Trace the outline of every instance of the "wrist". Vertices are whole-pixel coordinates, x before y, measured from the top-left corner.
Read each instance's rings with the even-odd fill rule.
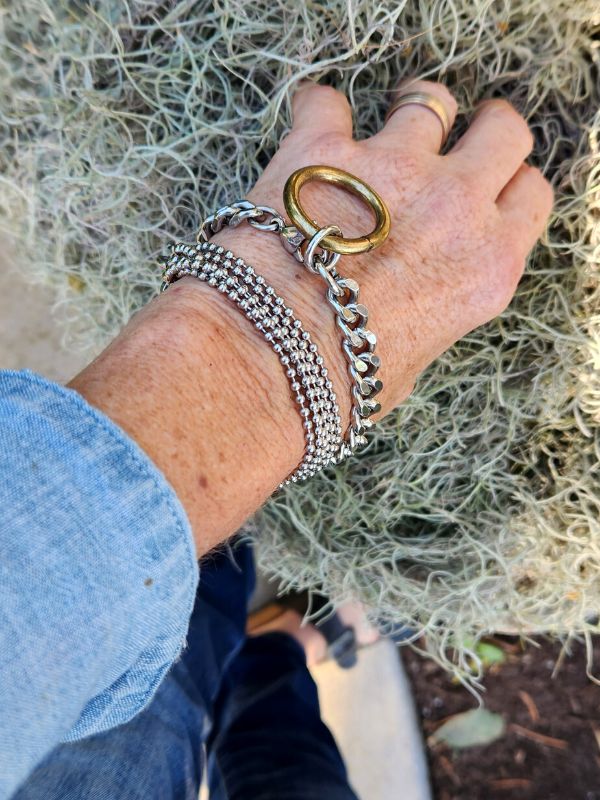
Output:
[[[376,422],[410,395],[421,366],[414,357],[415,336],[412,323],[414,290],[406,280],[407,269],[389,270],[390,262],[403,263],[402,254],[393,255],[387,242],[383,247],[359,255],[343,256],[338,267],[341,276],[356,279],[360,288],[359,301],[369,309],[368,327],[377,335],[377,354],[382,361],[378,376],[385,386],[377,398],[383,409],[373,418]],[[335,321],[334,313],[326,299],[326,287],[322,278],[310,272],[290,254],[285,251],[277,234],[259,231],[244,223],[234,228],[226,227],[212,237],[212,241],[234,252],[256,268],[281,294],[313,335],[332,376],[344,427],[348,425],[350,417],[352,381],[348,371],[348,363],[342,347],[342,334]],[[347,238],[362,235],[370,228],[369,214],[361,200],[335,186],[317,182],[306,184],[302,191],[302,200],[308,215],[322,225],[336,223]],[[282,210],[283,185],[279,180],[266,178],[276,159],[248,196],[253,203],[271,205],[278,211]]]
[[[351,399],[351,382],[341,344],[341,335],[325,298],[325,285],[320,277],[312,274],[290,254],[285,251],[277,235],[256,230],[247,224],[236,228],[226,228],[214,235],[210,241],[229,250],[249,264],[281,295],[316,343],[323,358],[333,384],[340,410],[343,432],[347,428],[350,419]],[[247,322],[241,318],[249,336],[258,336]],[[232,308],[232,313],[242,317],[237,310]],[[268,346],[264,341],[259,344],[268,350]],[[275,364],[275,369],[281,371],[281,365]],[[226,299],[220,298],[222,302],[227,303]]]
[[[278,358],[247,321],[221,294],[191,276],[180,280],[137,313],[123,331],[99,357],[72,381],[70,385],[127,432],[158,466],[176,492],[189,517],[195,536],[199,556],[235,532],[301,461],[304,450],[303,426]]]

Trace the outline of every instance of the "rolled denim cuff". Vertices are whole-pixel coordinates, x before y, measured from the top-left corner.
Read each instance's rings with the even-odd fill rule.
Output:
[[[145,453],[112,421],[89,405],[79,394],[28,372],[0,371],[0,668],[1,748],[10,747],[9,738],[15,736],[15,756],[23,768],[31,768],[31,760],[60,740],[74,740],[127,722],[147,704],[184,645],[198,579],[198,569],[190,525],[175,492]]]

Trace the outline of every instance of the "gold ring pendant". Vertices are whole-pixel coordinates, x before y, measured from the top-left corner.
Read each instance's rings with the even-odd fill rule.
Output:
[[[323,248],[341,255],[367,252],[381,245],[388,237],[391,223],[389,211],[380,196],[365,182],[353,175],[340,169],[322,165],[313,165],[296,170],[286,181],[283,197],[286,210],[291,221],[308,239],[312,238],[322,227],[308,217],[299,200],[299,194],[303,185],[311,181],[323,181],[339,186],[363,200],[371,209],[375,215],[376,225],[372,232],[366,235],[354,238],[346,238],[340,235],[331,234],[324,237],[319,244]]]

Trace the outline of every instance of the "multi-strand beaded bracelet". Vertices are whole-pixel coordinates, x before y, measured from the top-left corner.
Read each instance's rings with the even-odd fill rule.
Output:
[[[288,179],[284,192],[284,203],[293,225],[287,225],[283,217],[273,208],[242,200],[221,208],[204,220],[194,244],[181,243],[173,244],[164,268],[161,292],[177,280],[187,275],[198,278],[222,293],[240,309],[273,348],[284,368],[303,422],[306,444],[302,461],[281,486],[309,478],[328,465],[336,464],[368,442],[365,435],[373,423],[371,417],[380,407],[374,397],[381,391],[382,383],[375,375],[381,362],[375,352],[376,336],[367,328],[368,310],[358,301],[359,287],[355,281],[340,276],[335,267],[341,254],[362,252],[378,247],[388,236],[390,224],[389,213],[381,198],[366,184],[348,173],[330,167],[312,166],[297,171]],[[320,275],[326,281],[328,302],[334,309],[338,326],[343,334],[342,345],[352,380],[352,404],[351,421],[346,432],[342,434],[342,423],[333,385],[316,344],[281,296],[249,265],[229,251],[208,240],[225,225],[235,227],[245,220],[257,230],[279,233],[284,248],[311,271]],[[377,223],[373,233],[352,240],[344,238],[336,225],[318,229],[306,215],[298,199],[301,185],[315,179],[336,183],[367,201],[375,213]]]

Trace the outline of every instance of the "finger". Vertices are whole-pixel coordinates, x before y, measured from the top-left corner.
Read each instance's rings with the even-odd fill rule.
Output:
[[[310,82],[303,82],[292,97],[292,118],[294,130],[305,130],[313,132],[335,132],[352,137],[352,115],[351,108],[345,95],[331,87]]]
[[[435,112],[426,106],[417,103],[403,106],[392,112],[381,131],[371,138],[381,143],[407,146],[438,153],[443,143],[444,131],[442,123]],[[394,92],[390,106],[392,110],[395,103],[401,96],[416,92],[428,94],[441,103],[446,113],[449,129],[453,125],[457,111],[457,101],[444,84],[420,80],[401,84]]]
[[[550,184],[543,176],[539,170],[526,164],[522,164],[518,171],[504,188],[497,199],[497,205],[506,226],[510,231],[512,237],[517,237],[522,252],[525,256],[531,249],[543,231],[551,211],[553,203],[553,190]]]
[[[504,100],[489,100],[480,105],[468,129],[447,155],[463,170],[476,177],[479,186],[495,199],[517,171],[522,163],[531,152],[533,145],[533,136],[525,120],[510,103]]]

